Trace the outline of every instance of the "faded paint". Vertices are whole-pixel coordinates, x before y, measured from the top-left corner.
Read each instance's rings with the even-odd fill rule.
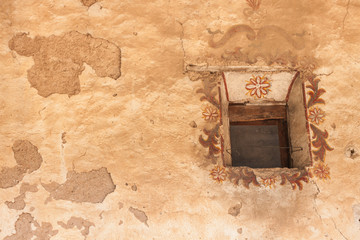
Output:
[[[10,173],[11,184],[2,184],[0,190],[0,202],[13,201],[18,195],[22,181],[38,185],[38,192],[26,193],[24,211],[10,210],[6,204],[0,204],[0,240],[14,235],[32,239],[37,228],[33,221],[52,224],[54,231],[44,227],[42,232],[59,231],[54,236],[47,234],[45,239],[80,239],[85,238],[79,229],[61,227],[58,222],[67,224],[71,217],[81,218],[94,224],[90,227],[86,239],[114,239],[118,237],[126,239],[290,239],[356,239],[360,234],[359,223],[355,220],[359,217],[360,190],[356,185],[360,181],[359,150],[360,134],[357,119],[360,114],[358,70],[360,27],[359,5],[354,1],[312,1],[308,0],[176,1],[123,1],[101,0],[88,7],[83,5],[94,1],[24,1],[2,0],[0,4],[0,70],[0,149],[1,181]],[[320,108],[326,115],[321,123],[310,122],[309,127],[314,163],[310,172],[289,172],[274,176],[272,169],[262,175],[255,169],[225,169],[227,181],[215,182],[209,172],[217,166],[222,167],[224,154],[220,103],[226,96],[218,91],[222,76],[222,72],[191,72],[190,64],[202,67],[252,66],[257,68],[281,66],[301,71],[301,77],[310,88],[305,89],[306,103],[310,109]],[[104,76],[78,57],[76,50],[81,47],[88,33],[94,41],[108,42],[121,49],[121,76],[116,82],[108,74],[106,66]],[[116,189],[99,202],[76,202],[77,198],[69,198],[70,189],[81,192],[92,187],[90,181],[70,181],[66,173],[85,173],[105,167]],[[11,147],[16,139],[26,139],[36,146],[42,159],[41,165],[33,164],[27,170],[18,164]],[[103,59],[93,56],[97,63],[120,69],[118,57],[114,63],[105,59],[120,55],[98,46],[105,55]],[[26,33],[24,51],[10,50],[9,43],[19,33]],[[128,210],[131,206],[147,214],[149,228]],[[228,209],[242,202],[241,212],[235,217],[228,214]],[[54,190],[47,191],[40,185],[55,182]],[[57,46],[62,37],[69,40],[64,49]],[[63,51],[80,61],[60,57]],[[55,54],[43,55],[36,52],[57,50]],[[35,89],[30,85],[39,81],[41,90]],[[53,200],[43,204],[50,195],[56,196]],[[49,60],[62,64],[40,64]],[[97,178],[100,190],[104,178]],[[65,190],[58,193],[53,192],[60,186]],[[30,216],[20,213],[32,209]],[[43,44],[37,45],[35,39],[41,39]],[[211,108],[202,115],[209,103]],[[131,189],[136,182],[137,192]],[[92,55],[85,51],[84,58]],[[119,202],[123,203],[123,208],[119,209]]]

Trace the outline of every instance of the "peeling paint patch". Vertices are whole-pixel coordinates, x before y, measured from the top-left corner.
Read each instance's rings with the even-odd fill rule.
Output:
[[[65,136],[66,138],[66,132],[63,132],[61,136],[62,143],[63,145],[67,143]]]
[[[38,150],[39,149],[30,142],[26,140],[16,140],[13,145],[12,149],[14,153],[14,157],[16,161],[17,165],[11,168],[4,167],[6,168],[1,169],[0,174],[0,188],[7,188],[12,187],[18,184],[23,178],[26,173],[31,173],[39,169],[43,160]]]
[[[12,148],[14,153],[14,157],[16,161],[19,165],[23,166],[27,169],[29,173],[31,173],[40,168],[42,162],[42,158],[38,151],[37,147],[32,144],[29,141],[25,140],[18,140],[16,141],[15,141]]]
[[[145,212],[135,208],[131,207],[129,209],[130,212],[134,214],[134,215],[139,221],[143,223],[148,227],[149,227],[148,222],[147,224],[148,219],[147,214],[146,216]]]
[[[59,221],[58,224],[65,229],[71,229],[75,227],[80,230],[83,229],[81,232],[82,235],[86,238],[89,233],[89,230],[91,226],[93,226],[95,227],[94,223],[86,220],[80,217],[75,217],[73,216],[68,220],[66,224],[63,222]]]
[[[31,240],[35,235],[36,237],[35,239],[47,240],[51,239],[51,237],[56,235],[58,232],[58,230],[53,230],[53,228],[51,224],[47,222],[42,222],[41,226],[34,218],[33,218],[31,214],[27,213],[22,213],[19,217],[15,223],[15,225],[16,233],[10,236],[5,237],[4,240]]]
[[[94,38],[89,34],[83,34],[76,31],[72,31],[59,36],[55,36],[45,37],[37,36],[33,39],[29,37],[26,33],[17,33],[9,42],[9,48],[15,51],[19,54],[28,57],[32,56],[34,60],[34,64],[28,71],[27,76],[31,86],[38,90],[38,94],[43,97],[47,97],[54,93],[65,94],[69,96],[75,95],[80,92],[80,82],[78,77],[84,69],[84,63],[88,64],[94,69],[97,76],[102,77],[109,77],[117,80],[121,74],[121,49],[114,44],[104,39],[98,38]],[[91,1],[82,1],[90,4]]]
[[[89,7],[96,3],[98,1],[96,0],[81,0],[81,1],[84,6]]]
[[[113,182],[110,174],[104,166],[102,168],[88,172],[83,172],[79,173],[72,171],[68,172],[67,176],[67,180],[62,184],[57,183],[53,182],[49,184],[42,184],[46,191],[50,192],[50,197],[57,200],[65,200],[75,202],[84,202],[99,203],[103,202],[106,196],[114,191],[116,187]]]
[[[24,209],[26,204],[25,203],[24,198],[25,200],[25,194],[22,194],[16,197],[15,198],[13,202],[7,201],[5,203],[8,207],[8,208],[16,210],[20,210]]]
[[[235,217],[239,215],[240,213],[241,207],[242,209],[242,204],[240,203],[238,204],[237,204],[229,208],[228,213],[229,214]]]
[[[24,201],[26,196],[26,192],[37,192],[38,190],[37,186],[36,185],[32,185],[28,183],[23,183],[20,188],[20,192],[19,196],[15,197],[14,201],[10,202],[11,201],[6,201],[5,204],[11,209],[20,210],[24,209],[26,205],[25,201]]]

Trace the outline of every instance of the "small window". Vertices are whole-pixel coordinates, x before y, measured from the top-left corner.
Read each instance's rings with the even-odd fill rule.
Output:
[[[245,166],[253,168],[264,168],[291,167],[290,159],[287,124],[286,118],[287,114],[285,105],[271,105],[267,106],[249,105],[244,105],[230,104],[229,109],[230,135],[232,166]]]
[[[268,69],[264,71],[249,72],[231,71],[223,73],[223,81],[221,82],[220,93],[221,111],[223,131],[223,162],[225,166],[242,167],[248,167],[261,170],[268,168],[294,168],[303,169],[311,165],[311,156],[309,147],[308,128],[306,117],[306,111],[304,86],[298,72],[294,71],[280,71]]]

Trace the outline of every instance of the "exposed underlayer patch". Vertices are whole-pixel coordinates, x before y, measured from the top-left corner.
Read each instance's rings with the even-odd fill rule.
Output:
[[[34,60],[34,64],[28,71],[28,80],[33,88],[37,88],[39,96],[47,97],[54,93],[65,94],[71,96],[80,93],[80,83],[78,77],[84,69],[84,63],[88,64],[94,69],[97,76],[102,77],[109,77],[117,80],[121,74],[121,51],[119,47],[112,43],[104,39],[98,38],[94,38],[89,34],[83,34],[76,31],[72,31],[59,36],[52,35],[48,37],[37,36],[33,39],[28,37],[26,33],[17,33],[9,42],[9,48],[16,51],[18,54],[29,57],[32,56]],[[84,1],[83,2],[89,3],[92,1]]]
[[[229,208],[228,213],[229,214],[235,217],[239,215],[240,213],[241,207],[242,209],[242,204],[240,203],[238,204],[237,204]]]
[[[5,167],[0,172],[0,188],[7,188],[12,187],[18,184],[23,178],[26,173],[31,173],[40,168],[41,164],[43,160],[38,150],[39,149],[30,142],[26,140],[16,140],[13,145],[12,149],[14,153],[14,157],[16,161],[17,165],[11,168]]]
[[[5,203],[8,207],[8,208],[16,210],[20,210],[24,209],[26,205],[24,200],[25,198],[25,194],[22,194],[20,195],[16,197],[15,197],[14,201],[10,202],[11,201],[6,201]]]
[[[139,221],[143,223],[147,226],[149,227],[148,222],[147,224],[148,218],[144,211],[131,207],[129,209],[130,212],[134,214],[134,215]]]
[[[42,184],[46,191],[50,192],[50,197],[57,200],[66,200],[74,202],[83,202],[100,203],[104,200],[106,196],[114,191],[116,187],[113,182],[110,174],[104,166],[102,168],[88,172],[83,172],[79,173],[72,171],[68,172],[67,176],[67,180],[62,184],[57,183],[53,182],[49,184]]]
[[[51,239],[51,237],[56,235],[58,232],[58,230],[53,230],[51,223],[46,222],[42,222],[41,226],[34,218],[33,218],[31,214],[27,213],[22,213],[19,217],[15,223],[15,225],[16,233],[10,236],[5,237],[4,240],[31,240],[35,235],[36,237],[35,239],[47,240]]]
[[[73,216],[68,220],[66,224],[64,222],[58,221],[58,224],[62,227],[66,229],[71,229],[75,227],[76,227],[80,230],[83,229],[81,232],[82,235],[86,238],[89,233],[89,230],[91,226],[93,226],[95,227],[94,223],[86,220],[80,217],[75,217]]]
[[[99,0],[81,0],[82,4],[85,6],[89,7],[98,1]]]
[[[11,209],[20,210],[24,209],[26,205],[25,202],[26,192],[37,192],[38,190],[37,186],[36,185],[32,185],[28,183],[23,183],[20,188],[20,191],[19,196],[15,197],[14,201],[13,202],[7,201],[4,203]]]

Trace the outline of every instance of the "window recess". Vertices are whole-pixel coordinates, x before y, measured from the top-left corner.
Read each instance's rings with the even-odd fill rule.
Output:
[[[308,135],[304,101],[304,88],[298,73],[294,71],[290,72],[266,72],[258,71],[253,73],[245,72],[224,72],[221,87],[221,103],[223,124],[224,146],[224,159],[225,165],[236,167],[244,166],[254,168],[297,168],[301,169],[311,164],[310,156]]]
[[[232,166],[246,166],[254,168],[264,168],[287,167],[291,166],[289,150],[289,146],[286,116],[286,105],[270,105],[266,106],[256,105],[252,105],[248,106],[244,105],[235,105],[231,104],[229,108],[230,135]],[[228,148],[226,152],[230,152]]]

